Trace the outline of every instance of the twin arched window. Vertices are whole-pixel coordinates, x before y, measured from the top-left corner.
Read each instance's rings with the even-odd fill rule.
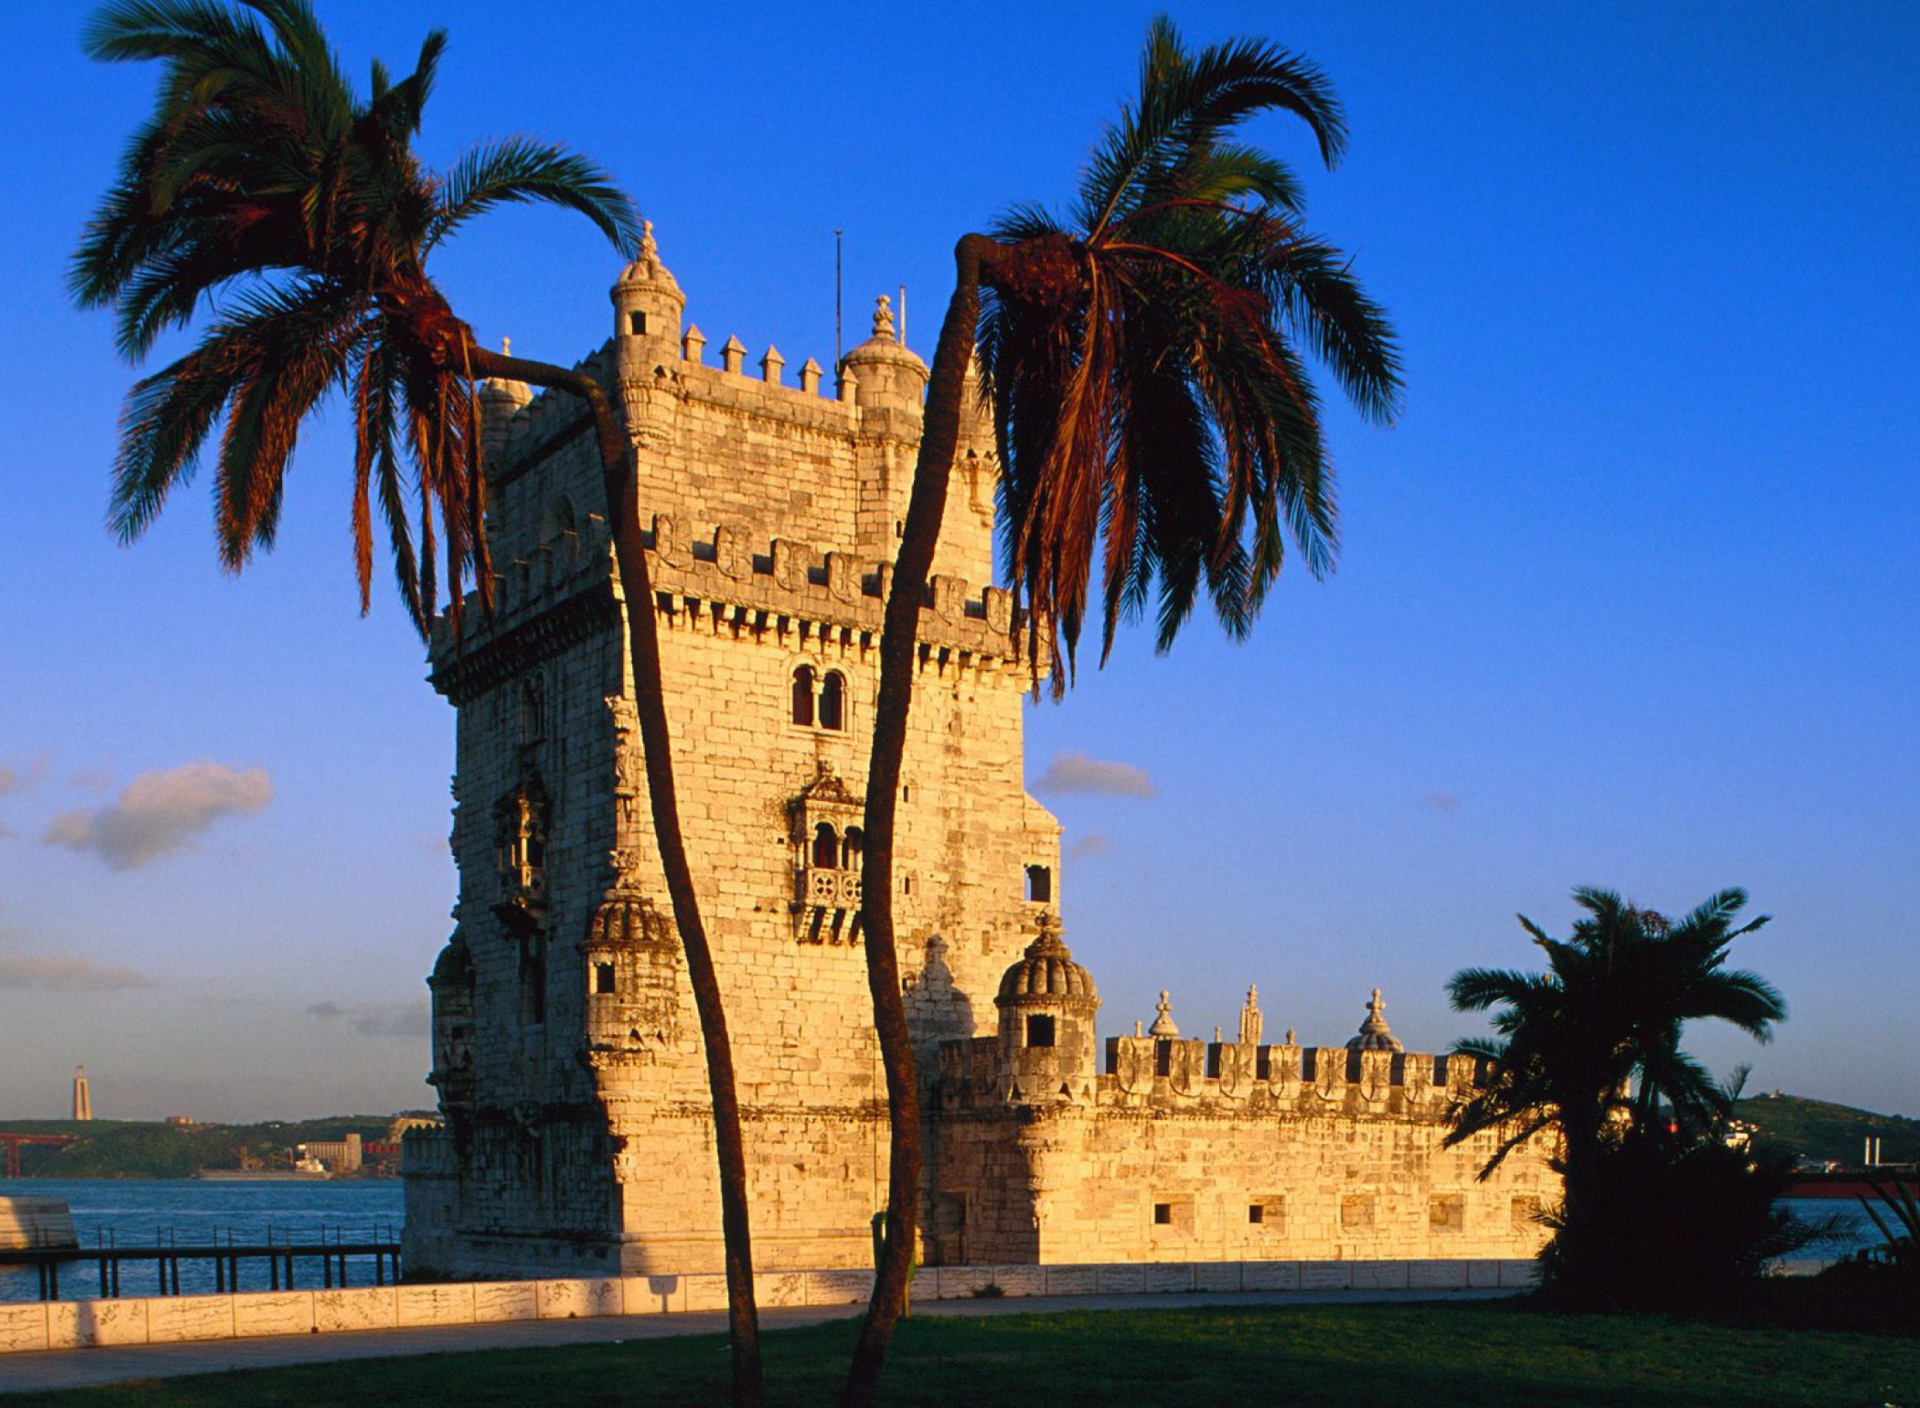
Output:
[[[795,725],[839,732],[846,729],[847,687],[845,677],[839,671],[828,671],[821,675],[808,665],[800,665],[793,670],[791,680],[790,719]]]
[[[862,869],[864,846],[864,832],[858,825],[848,827],[843,838],[831,824],[823,821],[816,826],[810,845],[809,864],[816,869],[839,869],[856,872]]]

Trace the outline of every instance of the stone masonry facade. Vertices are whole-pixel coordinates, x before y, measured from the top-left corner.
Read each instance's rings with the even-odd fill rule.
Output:
[[[1058,936],[1059,824],[1023,790],[1022,706],[1034,679],[1012,632],[1012,598],[991,584],[994,472],[991,427],[979,417],[964,432],[926,608],[902,785],[895,904],[908,1002],[930,1115],[923,1253],[932,1262],[1527,1256],[1540,1233],[1519,1211],[1552,1197],[1541,1153],[1524,1149],[1488,1184],[1473,1180],[1484,1149],[1440,1150],[1446,1110],[1475,1077],[1459,1060],[1258,1044],[1115,1037],[1105,1075],[1093,1070],[1093,985]],[[883,299],[871,338],[844,356],[831,400],[811,359],[790,386],[771,347],[748,373],[745,347],[729,337],[714,366],[650,235],[612,290],[616,335],[582,365],[608,387],[635,444],[683,823],[728,1012],[745,1125],[757,1267],[770,1271],[866,1266],[886,1182],[886,1107],[859,937],[863,796],[882,613],[918,441],[927,368],[896,337]],[[482,391],[497,609],[434,634],[431,680],[458,710],[452,844],[461,879],[454,931],[432,972],[434,1084],[445,1124],[404,1138],[409,1274],[466,1276],[699,1274],[721,1265],[716,1166],[699,1031],[653,837],[637,734],[624,614],[591,429],[577,401],[492,381]],[[1072,969],[1084,990],[1052,1002],[1047,975]]]

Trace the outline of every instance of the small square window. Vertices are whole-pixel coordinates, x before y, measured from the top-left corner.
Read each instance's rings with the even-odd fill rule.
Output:
[[[1171,1225],[1173,1220],[1171,1203],[1154,1203],[1153,1208],[1153,1217],[1155,1225]]]
[[[1055,1019],[1053,1015],[1031,1014],[1027,1017],[1026,1030],[1026,1045],[1030,1048],[1052,1048],[1055,1044]]]
[[[1264,1223],[1266,1210],[1263,1204],[1249,1204],[1248,1215],[1248,1223],[1258,1225]]]
[[[630,334],[637,336],[647,336],[648,328],[647,314],[641,311],[632,311],[629,316]]]
[[[610,962],[594,964],[594,993],[599,994],[611,994],[615,992],[615,965]]]

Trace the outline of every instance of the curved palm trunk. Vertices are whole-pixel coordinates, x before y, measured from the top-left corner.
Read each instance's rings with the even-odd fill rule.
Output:
[[[471,344],[468,353],[474,374],[510,378],[571,393],[586,401],[592,410],[635,670],[635,700],[651,808],[674,919],[684,947],[705,1049],[718,1159],[729,1310],[734,1402],[741,1408],[760,1408],[764,1395],[752,1266],[744,1147],[729,1037],[714,962],[701,917],[681,829],[672,764],[653,591],[642,536],[630,446],[599,383],[578,371],[495,353]]]
[[[956,245],[957,285],[941,328],[932,367],[914,479],[884,616],[880,677],[865,804],[866,839],[862,918],[867,967],[890,1110],[890,1164],[886,1234],[870,1302],[840,1401],[852,1408],[873,1404],[892,1332],[904,1310],[916,1231],[923,1148],[919,1090],[900,981],[894,922],[894,848],[901,770],[917,660],[919,613],[925,601],[962,420],[968,366],[978,322],[981,272],[998,246],[984,236],[967,235]]]

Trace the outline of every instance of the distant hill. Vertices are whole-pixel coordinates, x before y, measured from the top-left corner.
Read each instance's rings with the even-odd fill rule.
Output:
[[[1864,1140],[1870,1136],[1880,1137],[1882,1162],[1899,1163],[1920,1162],[1920,1121],[1896,1115],[1879,1114],[1837,1104],[1783,1094],[1766,1094],[1738,1101],[1735,1116],[1758,1127],[1760,1140],[1787,1148],[1799,1156],[1857,1166],[1862,1160]]]
[[[0,1120],[0,1131],[73,1135],[78,1142],[63,1147],[25,1146],[19,1151],[22,1178],[186,1178],[202,1169],[287,1168],[285,1152],[300,1143],[342,1140],[351,1131],[368,1142],[384,1139],[393,1117],[354,1115],[315,1120],[241,1125],[207,1124],[179,1125],[134,1121]]]

